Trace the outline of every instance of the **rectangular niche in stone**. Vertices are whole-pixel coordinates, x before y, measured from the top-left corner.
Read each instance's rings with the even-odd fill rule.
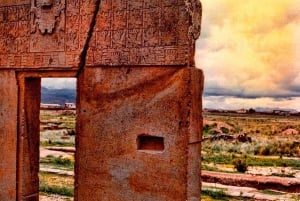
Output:
[[[137,141],[138,150],[143,151],[163,151],[165,149],[164,144],[164,138],[162,137],[146,135],[139,135]]]

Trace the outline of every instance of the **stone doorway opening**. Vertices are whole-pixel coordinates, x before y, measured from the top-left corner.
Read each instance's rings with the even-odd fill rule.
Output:
[[[69,200],[73,199],[74,193],[74,175],[75,153],[75,143],[76,133],[75,129],[76,119],[76,78],[41,78],[41,94],[40,117],[40,154],[39,181],[40,201],[45,201],[61,199],[65,199]]]
[[[17,192],[18,200],[57,200],[57,195],[53,196],[55,194],[65,195],[68,200],[73,199],[74,192],[75,140],[76,133],[75,129],[76,117],[76,79],[73,78],[73,85],[67,89],[57,89],[49,87],[47,84],[44,86],[45,81],[50,77],[55,85],[61,82],[62,88],[66,82],[68,78],[74,77],[72,73],[52,73],[54,74],[44,73],[33,72],[29,73],[18,73],[19,98],[18,103],[19,111],[18,141],[17,162]]]

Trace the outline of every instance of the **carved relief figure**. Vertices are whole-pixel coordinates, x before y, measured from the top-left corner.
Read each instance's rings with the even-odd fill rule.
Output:
[[[194,40],[198,39],[200,35],[201,29],[202,11],[202,5],[200,1],[198,0],[185,0],[186,8],[186,9],[189,14],[192,21],[192,25],[189,28],[189,37]]]
[[[65,0],[31,0],[31,33],[36,33],[36,32],[38,28],[42,35],[46,34],[52,34],[55,30],[64,31],[65,29]]]

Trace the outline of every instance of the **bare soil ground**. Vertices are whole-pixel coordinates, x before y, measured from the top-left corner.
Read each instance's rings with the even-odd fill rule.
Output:
[[[201,175],[202,181],[212,183],[218,183],[226,185],[248,187],[252,187],[260,190],[264,190],[268,189],[281,191],[285,192],[296,193],[300,193],[300,180],[296,178],[285,178],[273,176],[261,176],[242,174],[225,173],[208,171],[202,171]]]
[[[55,195],[40,195],[39,200],[42,201],[71,201],[74,199],[65,196]]]
[[[233,185],[225,185],[216,183],[212,183],[202,182],[202,189],[207,189],[211,190],[216,189],[220,189],[224,190],[227,194],[233,197],[238,197],[240,196],[246,198],[251,198],[257,201],[299,201],[295,199],[294,198],[292,194],[287,194],[282,192],[276,191],[274,191],[269,194],[267,194],[255,188],[247,187],[241,187]],[[205,200],[206,199],[202,200],[205,201]]]
[[[61,150],[63,149],[59,149],[55,150],[55,148],[40,147],[40,157],[46,157],[50,155],[57,157],[62,156],[69,156],[74,154],[71,153],[66,153],[68,152]]]

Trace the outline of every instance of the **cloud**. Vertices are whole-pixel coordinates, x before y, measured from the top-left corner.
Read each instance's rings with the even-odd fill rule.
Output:
[[[205,76],[205,95],[227,95],[239,97],[290,97],[300,96],[300,67],[299,63],[300,59],[300,0],[291,0],[287,1],[277,0],[253,0],[249,1],[237,0],[202,0],[203,8],[203,16],[202,35],[197,43],[196,60],[196,65],[204,70]]]
[[[42,87],[44,87],[54,89],[61,89],[65,88],[76,89],[76,78],[42,78]]]

